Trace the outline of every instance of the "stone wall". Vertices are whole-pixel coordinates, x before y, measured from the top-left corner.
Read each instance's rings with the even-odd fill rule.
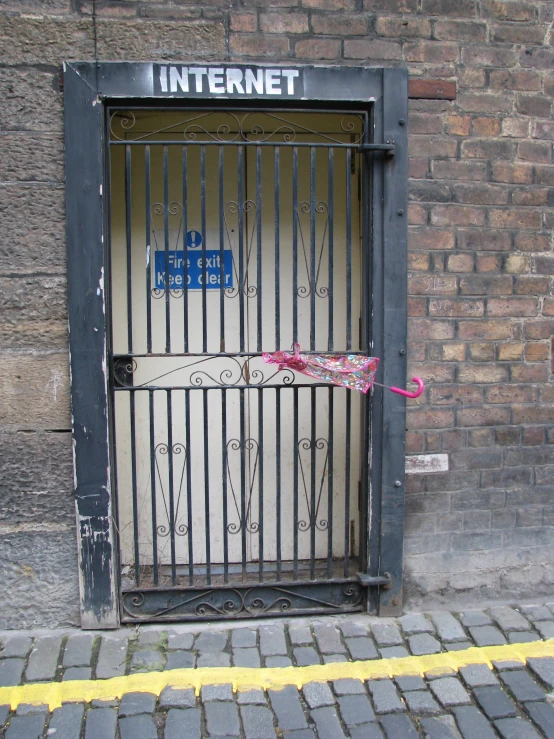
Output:
[[[410,116],[410,370],[428,380],[427,393],[409,409],[408,453],[442,452],[449,456],[449,472],[409,476],[406,505],[406,586],[409,606],[450,605],[483,597],[524,597],[554,590],[554,446],[551,341],[554,330],[552,286],[554,213],[554,85],[553,2],[502,2],[498,0],[265,0],[156,1],[4,0],[0,14],[0,485],[0,580],[8,592],[0,600],[0,627],[50,626],[78,622],[76,539],[73,514],[65,277],[63,127],[59,74],[62,60],[102,58],[112,60],[199,60],[407,66],[414,77],[457,81],[456,101],[412,100]]]

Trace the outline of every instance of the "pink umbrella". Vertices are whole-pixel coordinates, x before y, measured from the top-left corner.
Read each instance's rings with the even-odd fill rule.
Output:
[[[366,394],[373,384],[385,387],[395,393],[411,398],[418,398],[424,390],[424,383],[418,376],[411,379],[419,387],[414,393],[400,388],[381,385],[374,380],[378,367],[379,359],[375,357],[370,357],[353,354],[305,354],[301,353],[299,344],[294,344],[294,354],[278,351],[272,354],[263,352],[262,357],[265,363],[277,364],[280,371],[286,368],[294,370],[311,377]]]

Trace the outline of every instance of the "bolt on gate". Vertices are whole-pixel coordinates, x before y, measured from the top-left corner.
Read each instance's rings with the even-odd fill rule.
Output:
[[[105,102],[106,327],[113,511],[122,621],[170,621],[356,611],[377,606],[380,587],[398,591],[398,568],[385,571],[382,547],[388,535],[401,552],[401,531],[381,527],[388,502],[374,492],[390,458],[382,432],[385,402],[381,391],[365,396],[263,363],[262,353],[289,349],[298,342],[309,353],[386,355],[385,346],[398,327],[383,331],[383,299],[392,294],[384,266],[383,210],[392,205],[385,178],[398,149],[392,138],[374,141],[384,114],[371,103],[268,106],[262,99],[254,107],[230,101],[193,100],[187,106]],[[396,510],[404,462],[389,484]],[[406,336],[395,350],[402,370]],[[399,442],[386,427],[392,454]],[[400,311],[405,310],[405,296],[398,295]]]

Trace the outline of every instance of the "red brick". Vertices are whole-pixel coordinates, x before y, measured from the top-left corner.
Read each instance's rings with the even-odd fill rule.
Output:
[[[294,12],[288,13],[260,13],[260,27],[262,32],[267,33],[292,34],[302,34],[309,32],[308,15],[304,13],[298,13]]]
[[[520,441],[521,431],[520,427],[507,427],[505,428],[499,428],[495,430],[495,440],[497,445],[506,446],[514,446],[519,445]]]
[[[425,134],[442,133],[443,129],[443,124],[441,118],[435,115],[416,112],[412,112],[409,116],[409,128],[412,133]]]
[[[428,221],[428,214],[427,209],[423,206],[418,205],[414,203],[410,203],[408,207],[408,221],[409,225],[426,225]]]
[[[498,346],[498,359],[501,361],[516,361],[521,359],[523,355],[523,343],[509,343],[503,343]]]
[[[448,255],[447,259],[446,270],[449,272],[473,272],[474,260],[473,254],[469,253],[457,253],[455,254]]]
[[[495,356],[495,347],[494,343],[488,342],[489,343],[481,342],[473,342],[468,345],[470,353],[470,358],[474,361],[485,361],[489,362],[494,360]]]
[[[431,224],[439,226],[446,226],[453,225],[466,226],[470,225],[475,226],[483,226],[485,223],[485,213],[481,208],[471,207],[467,207],[460,205],[437,205],[431,209]]]
[[[536,428],[532,427],[523,429],[522,441],[522,445],[527,446],[540,446],[544,443],[545,433],[545,429],[540,427]]]
[[[541,320],[526,321],[523,325],[523,333],[525,338],[538,340],[543,339],[547,339],[554,335],[554,321],[543,319]]]
[[[474,17],[477,13],[477,5],[475,0],[422,0],[422,5],[421,9],[423,14],[435,15],[440,17],[449,16],[456,18]]]
[[[450,430],[442,432],[442,447],[443,451],[456,451],[466,447],[466,436],[467,432],[464,430]]]
[[[400,43],[391,41],[360,39],[344,40],[344,59],[351,59],[370,60],[377,61],[382,60],[386,61],[391,60],[400,60],[402,55]]]
[[[448,362],[459,362],[465,360],[467,351],[467,345],[463,343],[458,342],[456,343],[446,343],[442,344],[442,360]]]
[[[367,17],[362,15],[326,15],[312,14],[311,19],[312,30],[315,34],[344,36],[355,35],[365,35],[367,32]]]
[[[529,70],[515,70],[500,69],[496,70],[491,70],[489,74],[489,84],[491,88],[503,90],[522,90],[524,91],[541,90],[542,84],[542,79],[539,73]]]
[[[453,199],[457,202],[470,204],[487,205],[492,205],[507,204],[509,197],[509,193],[507,189],[501,187],[483,183],[470,183],[465,184],[454,184],[453,188]]]
[[[483,391],[479,388],[469,385],[441,385],[430,388],[430,403],[434,405],[469,405],[482,403],[483,397]]]
[[[357,0],[302,0],[302,7],[334,11],[352,11],[357,9]]]
[[[414,295],[419,295],[423,294],[430,295],[447,295],[456,294],[457,290],[457,279],[453,276],[443,275],[437,276],[431,275],[413,274],[408,276],[408,293]]]
[[[546,26],[542,25],[526,25],[501,24],[492,26],[491,33],[491,40],[496,43],[519,44],[541,45],[545,42],[546,30]]]
[[[428,409],[409,408],[407,418],[407,427],[410,429],[432,429],[449,428],[454,426],[454,414],[453,410],[447,409]]]
[[[493,276],[471,275],[460,279],[460,294],[465,295],[507,295],[512,293],[513,289],[513,278],[510,276]]]
[[[509,113],[512,111],[513,103],[510,96],[505,92],[497,94],[476,92],[461,92],[458,96],[457,103],[460,107],[460,109],[470,113],[479,113],[483,114],[488,113],[494,114],[503,113]]]
[[[543,404],[539,405],[515,405],[512,410],[512,422],[515,424],[551,424],[554,417],[554,404]]]
[[[493,404],[504,404],[521,403],[536,402],[537,396],[536,388],[531,386],[508,384],[501,384],[490,388],[486,388],[485,393],[486,402]]]
[[[232,31],[243,32],[255,32],[258,30],[257,25],[257,13],[242,13],[232,12],[230,15],[230,27]]]
[[[468,432],[469,446],[475,448],[481,448],[490,446],[494,446],[494,430],[489,428],[484,428],[480,429],[474,429]]]
[[[482,300],[461,300],[463,299],[451,300],[431,299],[429,303],[429,316],[459,317],[480,317],[484,315],[484,305]]]
[[[399,13],[414,13],[419,11],[419,0],[364,0],[363,4],[364,10],[372,12]]]
[[[429,254],[421,252],[408,252],[408,270],[413,271],[428,272],[430,264],[430,258]]]
[[[549,373],[549,369],[548,364],[544,363],[542,364],[527,365],[523,364],[512,365],[510,375],[510,379],[512,382],[525,383],[540,383],[548,381]]]
[[[548,277],[543,277],[531,275],[516,277],[515,286],[515,294],[520,295],[547,295],[550,291],[550,282]]]
[[[550,190],[545,188],[538,188],[536,187],[532,189],[526,189],[514,191],[512,194],[512,202],[514,205],[529,206],[535,206],[548,205],[549,200]]]
[[[548,297],[544,299],[543,307],[543,311],[542,311],[544,316],[554,316],[554,297]]]
[[[465,136],[469,135],[471,124],[471,120],[470,116],[451,115],[446,118],[446,131],[452,135],[456,135]]]
[[[552,111],[552,101],[547,97],[536,95],[523,95],[521,94],[517,96],[516,105],[516,109],[519,114],[529,116],[546,118],[550,118]]]
[[[476,136],[497,136],[500,131],[500,121],[498,118],[488,117],[477,117],[473,119],[473,134]]]
[[[538,300],[530,298],[511,297],[507,299],[494,298],[487,301],[487,315],[495,317],[529,317],[536,316],[538,312]]]
[[[472,427],[493,426],[507,424],[510,422],[510,408],[505,408],[481,406],[477,408],[470,408],[460,409],[457,413],[457,424],[462,427]]]
[[[510,251],[512,247],[511,239],[511,235],[504,231],[497,231],[490,229],[461,229],[457,231],[458,239],[458,248],[462,250],[505,251]]]
[[[469,158],[489,159],[496,160],[513,158],[515,151],[515,145],[510,141],[503,140],[479,139],[469,139],[462,142],[461,146],[462,156]]]
[[[415,431],[409,431],[406,435],[406,454],[415,454],[420,453],[424,451],[424,444],[425,438],[423,433],[419,433]]]
[[[515,138],[519,139],[528,137],[529,133],[529,122],[515,118],[505,118],[502,122],[501,135],[505,137]]]
[[[476,270],[481,273],[496,272],[500,270],[500,257],[497,255],[482,255],[478,254],[476,258]]]
[[[408,297],[408,301],[407,310],[408,316],[413,317],[421,317],[427,315],[427,300],[424,298]]]
[[[410,335],[413,340],[446,340],[454,338],[454,322],[451,321],[431,319],[415,318],[410,320]]]
[[[431,161],[431,171],[434,178],[439,179],[478,181],[486,180],[487,175],[487,165],[485,162],[473,161],[443,160]]]
[[[550,384],[546,386],[542,386],[539,390],[540,402],[554,403],[554,385]],[[548,430],[554,432],[554,427]],[[550,440],[549,443],[553,443]]]
[[[493,227],[517,229],[541,229],[542,221],[541,213],[534,210],[529,210],[518,208],[512,208],[510,209],[490,209],[488,215],[489,225]]]
[[[523,160],[542,163],[552,163],[552,144],[540,142],[524,141],[519,143],[518,148],[518,158]]]
[[[544,70],[552,70],[554,67],[554,51],[550,49],[540,48],[528,48],[520,50],[519,62],[522,67]]]
[[[449,250],[454,249],[455,239],[453,232],[432,228],[409,228],[409,249],[434,250]]]
[[[440,157],[453,157],[456,155],[458,146],[457,142],[449,137],[431,136],[409,135],[409,147],[411,151],[417,151],[419,156]]]
[[[466,321],[462,320],[459,322],[458,337],[464,340],[481,339],[496,340],[509,339],[512,335],[512,329],[510,321],[506,321],[483,319],[474,321]]]
[[[497,48],[493,47],[467,45],[462,50],[462,63],[467,66],[472,67],[483,67],[506,68],[515,66],[517,62],[517,56],[516,52],[510,49]]]
[[[530,184],[533,180],[533,169],[532,165],[521,163],[514,163],[507,161],[498,161],[492,163],[492,181],[514,184]]]
[[[481,14],[486,18],[509,21],[528,21],[537,19],[537,10],[536,6],[527,2],[506,2],[498,0],[481,0]]]
[[[525,360],[529,362],[533,362],[546,361],[550,356],[550,347],[548,342],[530,342],[525,345],[524,356]]]
[[[404,57],[407,62],[438,64],[450,62],[458,62],[460,53],[458,45],[441,43],[434,41],[416,41],[418,42],[406,43],[404,46]]]
[[[537,165],[535,169],[535,179],[537,184],[542,184],[551,186],[554,186],[554,165]]]
[[[388,37],[408,38],[412,37],[421,38],[429,38],[431,34],[431,24],[429,19],[418,17],[394,18],[396,17],[377,17],[375,24],[375,29],[378,35]]]
[[[453,382],[455,369],[453,365],[446,365],[441,361],[436,362],[427,362],[415,364],[409,363],[407,375],[410,378],[414,376],[420,375],[425,377],[428,383],[438,383]]]
[[[295,42],[295,57],[305,59],[337,59],[340,55],[341,41],[337,39],[307,39]]]
[[[551,250],[552,248],[551,238],[545,234],[535,234],[521,233],[516,235],[515,240],[515,248],[520,251],[527,252],[546,252]]]
[[[410,157],[408,164],[408,174],[409,178],[423,179],[427,177],[428,173],[429,164],[427,158],[422,158]]]
[[[462,89],[466,88],[473,90],[483,88],[487,86],[487,82],[485,70],[481,69],[464,69],[459,71],[459,88]]]
[[[470,41],[473,43],[486,41],[487,28],[485,23],[474,21],[437,21],[434,26],[434,38],[446,41]]]
[[[554,140],[554,122],[550,121],[536,121],[534,128],[533,138],[539,139]]]
[[[289,51],[289,42],[287,38],[276,37],[272,37],[265,35],[241,34],[230,33],[229,42],[230,52],[235,55],[251,57],[273,57],[281,55],[288,55]]]

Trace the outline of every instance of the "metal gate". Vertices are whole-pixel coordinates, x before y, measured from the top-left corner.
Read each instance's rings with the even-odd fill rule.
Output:
[[[369,353],[370,267],[369,253],[371,173],[361,152],[371,148],[369,110],[200,109],[183,109],[136,108],[132,110],[108,109],[110,378],[122,621],[176,620],[355,611],[366,607],[364,581],[368,524],[361,497],[367,496],[370,398],[264,364],[261,353],[288,350],[298,341],[305,352]]]

